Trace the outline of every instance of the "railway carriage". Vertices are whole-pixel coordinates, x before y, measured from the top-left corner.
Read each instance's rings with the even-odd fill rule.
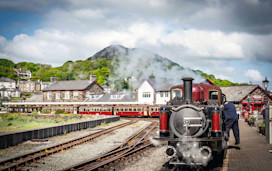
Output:
[[[120,106],[115,106],[114,109],[114,113],[113,113],[114,115],[125,116],[134,116],[147,117],[148,115],[147,106],[138,105],[132,106],[127,106],[124,105]]]
[[[79,109],[79,114],[84,114],[99,115],[112,115],[113,110],[113,106],[102,106],[97,105],[93,106],[80,106]]]
[[[160,110],[160,106],[148,106],[147,111],[148,109],[148,115],[151,117],[159,117]]]

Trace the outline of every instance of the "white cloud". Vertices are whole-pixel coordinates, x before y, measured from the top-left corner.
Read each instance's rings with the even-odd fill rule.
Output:
[[[264,78],[261,74],[260,71],[251,69],[246,71],[245,70],[244,74],[246,77],[250,79],[253,83],[260,82],[263,80],[264,80]]]
[[[220,58],[243,58],[245,57],[242,51],[242,47],[241,46],[236,40],[239,35],[235,34],[230,34],[228,35],[218,31],[216,32],[198,30],[192,29],[188,29],[190,30],[177,30],[174,32],[166,36],[166,38],[161,40],[163,43],[170,44],[174,44],[181,45],[187,48],[187,51],[188,55],[192,56],[196,56]]]
[[[103,48],[112,44],[120,44],[129,48],[140,47],[152,51],[181,64],[189,67],[192,66],[192,61],[196,66],[195,67],[203,65],[206,61],[215,66],[221,63],[221,60],[234,59],[254,59],[256,53],[267,58],[267,55],[272,53],[270,48],[265,46],[266,43],[271,42],[272,35],[266,36],[257,36],[240,33],[227,34],[219,31],[207,31],[192,29],[182,30],[184,29],[174,29],[165,24],[159,23],[135,22],[131,26],[115,29],[108,29],[81,31],[80,32],[69,30],[71,31],[56,29],[42,29],[38,30],[32,35],[20,34],[15,36],[13,40],[9,41],[2,37],[0,41],[2,48],[0,52],[4,56],[12,56],[19,59],[14,62],[26,61],[57,63],[61,65],[68,60],[84,60]]]

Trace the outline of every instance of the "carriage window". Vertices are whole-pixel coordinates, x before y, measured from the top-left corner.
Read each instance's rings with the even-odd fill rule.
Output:
[[[136,112],[136,108],[133,108],[133,111]]]
[[[132,111],[132,108],[129,108],[129,111]]]
[[[218,100],[218,91],[209,91],[209,99],[216,100]]]
[[[182,91],[180,89],[176,89],[172,91],[172,98],[178,97],[182,97]]]

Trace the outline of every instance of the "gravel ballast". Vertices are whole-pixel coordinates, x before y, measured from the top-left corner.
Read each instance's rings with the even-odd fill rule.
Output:
[[[138,121],[137,123],[130,125],[120,129],[114,131],[109,134],[97,138],[93,141],[77,146],[73,147],[72,149],[64,150],[61,152],[47,157],[35,163],[30,164],[27,168],[24,168],[24,170],[61,170],[68,167],[87,160],[94,157],[98,155],[106,152],[119,144],[134,133],[151,123],[147,121]],[[92,128],[81,131],[72,132],[65,135],[48,138],[48,142],[42,142],[38,143],[29,141],[13,147],[1,150],[0,151],[0,160],[2,161],[9,158],[48,147],[87,135],[91,133],[96,132],[100,130],[126,122],[129,120],[123,120],[94,128]],[[159,170],[163,169],[163,164],[167,162],[169,159],[165,153],[166,147],[153,141],[156,146],[148,150],[131,161],[125,162],[126,164],[117,169],[119,170],[128,171],[141,170]]]
[[[61,170],[75,164],[82,162],[86,160],[94,157],[111,149],[115,146],[119,145],[123,141],[130,136],[135,132],[141,129],[151,122],[145,121],[138,121],[137,123],[130,125],[120,129],[114,131],[109,134],[104,135],[88,143],[73,147],[72,149],[64,150],[61,152],[47,157],[35,163],[30,164],[25,170]],[[122,122],[128,122],[126,121],[120,121],[115,123],[109,124],[109,126],[99,127],[82,131],[73,132],[66,135],[50,138],[48,143],[40,143],[26,142],[15,147],[11,149],[4,151],[0,150],[1,160],[4,158],[11,158],[11,155],[16,156],[20,153],[26,153],[30,151],[33,151],[51,146],[54,144],[57,144],[74,139],[77,137],[81,137],[85,135],[90,134],[90,132],[97,131],[104,128],[118,124]],[[34,149],[29,150],[27,149],[30,147]]]
[[[70,133],[58,136],[47,138],[48,142],[37,142],[27,141],[20,144],[19,145],[10,147],[5,149],[1,149],[0,152],[0,161],[3,161],[14,157],[17,156],[39,150],[56,145],[62,143],[85,136],[98,131],[102,129],[108,128],[125,122],[129,122],[126,120],[121,120],[119,121],[101,125],[94,128],[91,128],[79,131],[70,132]]]

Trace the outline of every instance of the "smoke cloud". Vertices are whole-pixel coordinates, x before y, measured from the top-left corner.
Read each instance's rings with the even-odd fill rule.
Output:
[[[167,84],[172,86],[182,84],[181,78],[186,77],[192,77],[195,79],[194,82],[200,82],[204,79],[198,74],[189,69],[180,67],[179,65],[165,58],[163,58],[155,54],[145,50],[141,49],[136,49],[130,50],[122,48],[118,46],[114,46],[120,51],[117,54],[119,55],[117,61],[113,59],[113,66],[115,66],[114,70],[116,77],[111,77],[108,79],[112,82],[120,78],[125,78],[134,89],[139,85],[142,80],[149,79],[154,79],[157,86],[158,85],[163,85]],[[109,51],[108,53],[113,53]]]

